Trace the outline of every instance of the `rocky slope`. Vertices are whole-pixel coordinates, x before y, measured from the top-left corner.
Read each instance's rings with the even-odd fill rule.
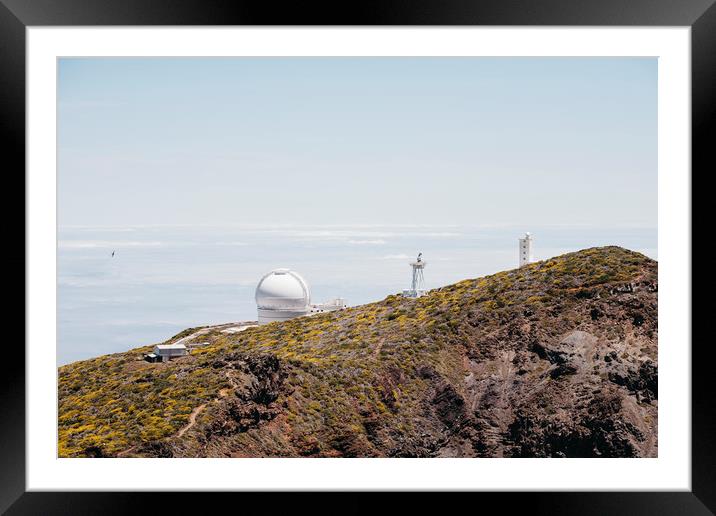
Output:
[[[657,263],[640,254],[616,247],[588,249],[501,273],[440,288],[415,301],[392,295],[380,302],[228,334],[219,328],[205,328],[190,355],[165,364],[148,364],[140,358],[148,347],[63,366],[59,372],[59,456],[214,457],[280,456],[329,457],[652,457],[657,456]],[[189,329],[171,341],[194,333]]]

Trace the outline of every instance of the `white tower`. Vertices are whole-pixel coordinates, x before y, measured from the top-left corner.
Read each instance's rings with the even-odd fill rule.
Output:
[[[425,294],[424,283],[424,277],[423,273],[426,263],[422,259],[422,253],[419,253],[416,261],[410,263],[412,270],[412,275],[411,288],[403,290],[403,296],[413,298],[419,297]]]
[[[532,244],[533,242],[531,234],[528,231],[523,238],[519,238],[519,266],[521,267],[528,264],[533,262],[533,257]]]

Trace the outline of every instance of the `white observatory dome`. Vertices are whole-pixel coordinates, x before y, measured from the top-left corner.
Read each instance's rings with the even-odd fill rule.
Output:
[[[307,310],[310,303],[310,294],[307,282],[297,273],[289,269],[275,269],[262,277],[257,286],[255,294],[255,299],[259,310]]]

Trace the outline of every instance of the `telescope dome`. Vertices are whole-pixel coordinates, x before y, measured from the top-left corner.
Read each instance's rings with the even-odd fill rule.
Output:
[[[302,310],[307,309],[310,303],[310,294],[307,282],[297,273],[289,269],[275,269],[262,277],[256,288],[255,297],[258,309],[269,310]]]

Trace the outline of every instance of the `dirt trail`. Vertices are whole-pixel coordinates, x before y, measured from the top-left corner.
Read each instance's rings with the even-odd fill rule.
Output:
[[[195,408],[190,414],[188,423],[175,435],[178,438],[182,437],[189,429],[193,427],[196,422],[196,419],[201,412],[206,407],[208,403],[204,403]],[[212,400],[214,403],[218,403],[221,398],[224,398],[236,388],[236,384],[233,378],[232,378],[227,371],[226,376],[231,385],[231,388],[223,388],[218,391],[218,397]]]
[[[380,353],[385,342],[385,337],[378,342],[378,343],[374,351],[374,357],[378,357]]]
[[[178,431],[177,437],[182,437],[186,431],[187,431],[196,423],[196,419],[200,412],[206,407],[206,402],[193,410],[189,417],[189,421],[187,425]]]
[[[208,327],[199,330],[187,336],[181,338],[174,342],[174,344],[185,343],[183,342],[191,340],[198,336],[206,334],[210,331],[216,327]]]
[[[134,445],[129,448],[126,449],[117,453],[116,457],[119,458],[123,458],[132,453],[137,447],[138,449],[138,445]]]

